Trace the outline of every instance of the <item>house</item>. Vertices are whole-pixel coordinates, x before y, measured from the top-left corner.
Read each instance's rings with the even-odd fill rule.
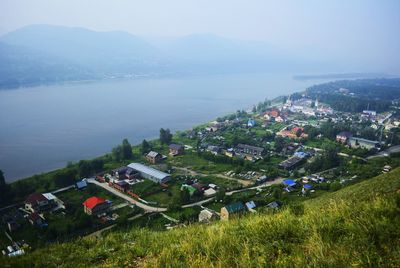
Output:
[[[250,210],[256,208],[256,203],[255,205],[254,201],[248,201],[250,202],[246,202],[245,204],[248,210]]]
[[[292,187],[296,186],[296,182],[295,181],[290,179],[285,179],[287,180],[283,180],[283,184],[288,187]]]
[[[264,175],[256,179],[256,182],[259,184],[263,183],[267,181],[267,176]]]
[[[191,186],[195,188],[198,192],[203,193],[206,188],[205,186],[199,183],[195,183],[191,185]]]
[[[212,145],[208,145],[206,151],[207,151],[215,155],[218,155],[221,150],[220,147]]]
[[[29,195],[25,202],[25,209],[32,212],[42,212],[47,211],[51,209],[53,205],[51,201],[46,198],[43,194],[39,193],[31,193],[33,194]]]
[[[289,129],[282,130],[275,134],[278,136],[287,137],[292,139],[296,139],[307,138],[308,136],[309,135],[304,132],[304,128],[300,127],[293,127],[293,128],[289,130]]]
[[[281,123],[285,121],[285,119],[283,117],[279,116],[275,118],[275,119],[276,122],[280,122]]]
[[[303,186],[302,193],[305,194],[306,193],[313,188],[313,186],[309,184],[304,184]]]
[[[87,182],[84,180],[80,180],[82,181],[78,181],[76,184],[76,188],[79,190],[83,189],[87,187]]]
[[[264,152],[264,148],[260,147],[253,146],[244,144],[238,144],[235,149],[235,152],[238,154],[245,155],[249,156],[262,157],[262,156]]]
[[[230,149],[225,150],[224,154],[229,157],[234,157],[235,156],[235,152],[233,148],[228,148]]]
[[[137,172],[131,168],[126,166],[124,166],[113,170],[112,173],[112,175],[116,177],[119,180],[123,180],[128,179],[130,180],[138,177],[138,172]]]
[[[207,223],[211,222],[211,221],[216,219],[217,217],[216,213],[206,209],[203,209],[199,214],[198,218],[200,223]]]
[[[112,188],[113,187],[119,190],[119,191],[126,192],[129,188],[129,184],[125,181],[117,181],[113,183],[109,183],[112,184]]]
[[[221,220],[229,220],[229,218],[236,217],[242,214],[246,211],[246,209],[245,205],[241,202],[237,202],[228,205],[221,208],[221,212],[220,214]]]
[[[354,148],[362,148],[370,150],[371,149],[377,149],[380,147],[380,143],[378,141],[374,141],[361,138],[357,137],[350,137],[348,140],[349,145]]]
[[[280,111],[277,109],[273,109],[269,111],[268,111],[264,114],[264,118],[267,120],[270,120],[272,118],[276,118],[280,116]]]
[[[99,215],[105,213],[109,210],[111,204],[112,203],[106,200],[106,199],[94,196],[85,200],[85,202],[83,202],[84,212],[89,215]]]
[[[351,138],[353,136],[351,132],[345,131],[343,131],[336,135],[336,141],[341,142],[339,143],[347,144],[349,138]]]
[[[143,178],[148,179],[157,183],[164,183],[168,182],[171,178],[170,174],[168,174],[158,170],[139,163],[132,163],[127,166],[138,172],[139,175]]]
[[[204,191],[204,196],[209,197],[215,195],[217,192],[215,189],[211,188],[207,189]]]
[[[208,188],[209,187],[215,190],[219,188],[218,187],[216,184],[210,184],[212,183],[208,184]]]
[[[190,185],[184,184],[182,185],[180,190],[182,191],[186,189],[186,191],[187,189],[191,197],[198,191],[195,187],[194,187]]]
[[[180,155],[184,153],[184,147],[183,145],[175,144],[170,144],[169,147],[169,151],[170,155],[175,156],[176,156]]]
[[[276,209],[280,206],[279,205],[276,201],[274,201],[266,205],[270,208],[275,209]]]
[[[161,162],[162,158],[163,158],[161,154],[157,152],[153,151],[150,151],[146,156],[146,158],[149,162],[153,164],[157,164],[157,163]]]
[[[385,165],[383,168],[383,173],[386,173],[391,171],[392,167],[389,165]]]
[[[247,123],[247,127],[252,128],[250,127],[255,127],[256,123],[256,121],[254,119],[250,118],[249,118]]]
[[[224,124],[222,123],[215,122],[210,126],[209,130],[210,128],[210,132],[215,132],[223,128],[224,126]]]
[[[286,160],[282,161],[279,165],[279,167],[284,169],[287,170],[291,170],[293,169],[299,165],[303,162],[304,158],[301,158],[297,156],[293,156]]]
[[[33,225],[39,226],[41,227],[46,225],[45,219],[40,215],[36,212],[32,212],[34,213],[29,214],[28,219],[29,222]]]
[[[372,110],[363,110],[363,114],[365,115],[372,116],[376,116],[377,114],[377,112]]]

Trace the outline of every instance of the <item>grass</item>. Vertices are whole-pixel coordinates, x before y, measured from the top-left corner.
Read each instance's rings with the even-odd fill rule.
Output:
[[[47,267],[94,267],[103,266],[108,267],[131,266],[164,267],[257,267],[268,266],[291,267],[346,267],[350,266],[369,267],[400,267],[400,200],[400,168],[392,172],[307,201],[295,207],[284,209],[277,213],[249,215],[237,220],[216,223],[209,226],[195,225],[166,232],[160,232],[133,228],[118,232],[113,232],[101,239],[79,239],[71,243],[53,245],[18,258],[0,258],[3,267],[20,267],[24,266]]]

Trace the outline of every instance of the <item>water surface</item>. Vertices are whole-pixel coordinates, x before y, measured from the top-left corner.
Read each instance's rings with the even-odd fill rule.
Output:
[[[172,79],[149,79],[95,82],[63,85],[57,85],[0,91],[0,167],[4,172],[8,181],[14,180],[65,166],[67,162],[91,158],[108,152],[126,136],[133,145],[145,138],[149,139],[157,137],[161,127],[173,130],[184,130],[239,109],[246,109],[263,100],[303,89],[322,80],[304,81],[293,80],[290,75],[244,74],[242,75],[226,75]]]

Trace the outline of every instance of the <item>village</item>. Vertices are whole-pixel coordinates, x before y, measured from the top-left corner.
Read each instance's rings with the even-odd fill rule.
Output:
[[[139,156],[123,164],[116,162],[91,176],[75,178],[75,183],[49,192],[33,192],[23,202],[1,210],[3,234],[0,240],[0,249],[3,255],[16,256],[49,243],[81,236],[99,236],[111,229],[136,226],[164,230],[183,227],[197,222],[207,224],[219,220],[225,221],[254,213],[273,212],[285,206],[294,207],[303,201],[346,186],[376,174],[388,172],[398,164],[396,153],[400,152],[400,147],[392,145],[390,132],[400,126],[400,120],[394,110],[379,113],[368,109],[356,114],[334,110],[328,105],[305,95],[262,102],[249,111],[240,111],[184,132],[176,132],[167,145],[157,141],[149,141],[144,149],[134,145],[133,150]]]

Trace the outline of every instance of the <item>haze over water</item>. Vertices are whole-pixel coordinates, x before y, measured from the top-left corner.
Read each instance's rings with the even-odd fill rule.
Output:
[[[240,109],[247,109],[266,98],[270,98],[304,89],[323,80],[303,81],[292,80],[291,75],[243,74],[170,79],[149,79],[99,82],[47,86],[0,91],[0,123],[2,127],[0,134],[0,166],[9,182],[38,173],[66,166],[67,162],[93,158],[108,152],[124,138],[128,138],[132,145],[138,143],[145,139],[157,138],[161,127],[173,130],[186,130],[197,124],[206,122]]]

